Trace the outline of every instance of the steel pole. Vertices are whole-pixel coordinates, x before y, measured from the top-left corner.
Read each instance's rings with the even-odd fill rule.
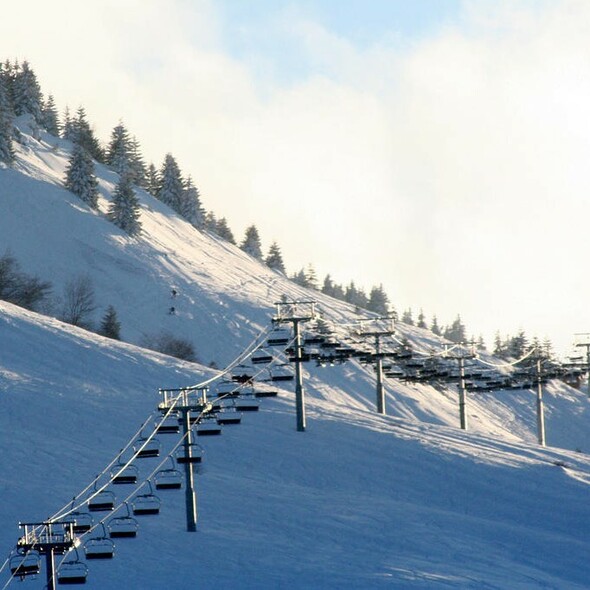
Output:
[[[181,410],[182,414],[184,441],[184,454],[186,459],[185,464],[185,488],[186,516],[187,532],[196,532],[197,518],[197,513],[196,496],[194,488],[194,480],[193,465],[190,460],[191,454],[192,433],[190,425],[189,408],[184,408]]]
[[[545,434],[544,411],[542,384],[541,375],[541,360],[539,357],[536,362],[537,382],[537,421],[538,441],[541,446],[545,446]]]
[[[385,401],[383,377],[383,363],[380,354],[380,338],[377,334],[375,337],[375,346],[377,355],[376,364],[376,377],[377,381],[376,386],[376,396],[377,412],[380,414],[385,414]]]
[[[464,430],[468,429],[467,428],[466,407],[466,394],[465,373],[464,358],[459,357],[459,372],[460,376],[459,397],[460,423],[460,428]]]
[[[295,319],[293,320],[295,340],[295,374],[296,380],[295,389],[296,405],[297,427],[297,431],[305,431],[306,427],[305,402],[301,364],[302,364],[301,349],[301,336],[299,326],[299,320]]]

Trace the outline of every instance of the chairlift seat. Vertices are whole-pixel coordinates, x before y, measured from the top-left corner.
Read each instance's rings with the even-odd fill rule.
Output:
[[[114,509],[115,499],[114,493],[108,490],[103,490],[97,494],[94,498],[91,498],[88,502],[88,509],[90,512],[111,511]]]
[[[209,421],[202,421],[197,424],[196,428],[196,432],[197,436],[211,436],[220,435],[222,430],[221,426],[218,423],[216,419],[215,422]]]
[[[40,570],[40,557],[38,552],[35,551],[22,554],[13,555],[10,559],[10,570],[13,577],[17,577],[23,580],[27,577],[39,574]]]
[[[252,399],[240,398],[236,400],[236,410],[243,411],[247,411],[251,412],[259,410],[260,404],[259,400],[254,398]]]
[[[176,469],[164,469],[157,472],[154,477],[155,489],[162,490],[181,489],[182,485],[182,475],[180,471]]]
[[[136,484],[138,476],[138,468],[134,465],[130,464],[125,467],[122,465],[118,465],[111,471],[112,483],[117,485],[126,484]]]
[[[159,498],[153,494],[144,494],[135,497],[132,505],[133,507],[133,515],[159,515],[161,503]]]
[[[137,536],[138,526],[139,526],[137,520],[129,516],[122,516],[111,519],[107,526],[108,526],[110,538],[134,538]]]
[[[86,583],[88,574],[88,568],[85,563],[78,560],[75,561],[65,562],[61,564],[57,573],[57,580],[59,585],[77,585]]]
[[[234,411],[222,411],[217,414],[217,423],[220,425],[233,425],[241,423],[241,413]]]
[[[92,538],[85,542],[85,548],[84,546],[86,559],[112,559],[114,556],[114,552],[115,544],[111,539],[104,537]]]

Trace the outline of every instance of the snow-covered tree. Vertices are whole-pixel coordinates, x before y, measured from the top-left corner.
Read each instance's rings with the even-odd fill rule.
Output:
[[[76,118],[72,120],[71,127],[71,133],[69,139],[86,149],[90,156],[99,162],[104,163],[105,159],[104,151],[88,121],[84,107],[80,106],[77,111]]]
[[[383,316],[387,315],[389,312],[389,299],[382,285],[372,287],[367,304],[367,309]]]
[[[133,183],[143,188],[146,188],[147,174],[147,169],[141,152],[141,148],[139,142],[135,136],[132,136],[130,144],[130,171]]]
[[[421,307],[417,320],[417,324],[416,324],[418,328],[426,329],[427,325],[425,320],[425,316],[423,311]]]
[[[66,169],[65,187],[79,197],[93,209],[97,209],[98,205],[98,183],[94,169],[94,163],[91,157],[88,153],[81,145],[75,143],[74,148]]]
[[[241,244],[240,243],[240,248],[245,252],[258,260],[262,260],[263,258],[261,243],[258,231],[255,225],[251,225],[246,229],[245,236]]]
[[[438,320],[436,315],[434,315],[432,319],[430,330],[432,331],[432,333],[438,336],[442,336],[442,331],[438,323]]]
[[[284,263],[280,249],[276,241],[275,241],[270,245],[268,254],[265,261],[266,265],[272,269],[281,273],[286,274]]]
[[[217,221],[216,226],[216,232],[219,237],[225,240],[230,243],[235,245],[236,243],[232,230],[230,228],[226,218],[223,217]],[[205,218],[204,224],[205,228],[207,225],[207,221]]]
[[[317,275],[315,269],[310,262],[306,270],[306,275],[308,287],[315,290],[319,290]]]
[[[14,76],[15,78],[17,66],[13,66],[9,60],[7,60],[2,64],[0,64],[0,86],[3,86],[5,94],[6,107],[11,115],[14,115],[13,94]]]
[[[42,105],[43,103],[41,90],[34,72],[27,61],[24,61],[14,77],[13,91],[14,111],[17,116],[24,114],[31,114],[38,123],[42,123]]]
[[[106,217],[130,236],[136,236],[141,230],[140,213],[139,202],[132,185],[130,174],[123,174],[117,186]]]
[[[113,339],[120,340],[120,333],[121,325],[118,319],[116,311],[114,307],[111,304],[107,309],[101,321],[99,333],[104,336]]]
[[[131,141],[127,130],[121,121],[112,131],[110,140],[106,150],[106,163],[116,172],[120,175],[128,174],[130,167],[130,159]]]
[[[62,135],[61,133],[62,138],[72,141],[74,141],[74,134],[75,134],[73,121],[71,115],[68,105],[64,110],[62,130]]]
[[[401,321],[409,325],[414,325],[413,313],[411,309],[412,308],[409,308],[403,312]]]
[[[362,288],[357,288],[354,282],[352,280],[346,288],[344,300],[353,305],[360,308],[366,308],[368,301],[366,294]]]
[[[157,170],[154,164],[150,163],[147,169],[145,183],[145,188],[152,196],[156,197],[159,187],[159,179]]]
[[[56,137],[60,136],[59,118],[53,95],[49,95],[43,105],[42,110],[42,119],[41,124],[47,132]]]
[[[182,209],[184,189],[181,172],[177,163],[172,154],[168,153],[165,157],[163,164],[160,170],[158,188],[156,197],[175,211],[182,215]]]
[[[444,337],[452,342],[457,343],[461,343],[465,342],[466,338],[466,329],[461,320],[460,315],[457,316],[453,323],[445,329],[444,333]]]
[[[205,224],[205,212],[202,206],[198,189],[194,184],[190,174],[184,183],[184,188],[182,197],[180,214],[190,223],[195,227],[199,229],[203,229]]]
[[[13,146],[13,118],[8,95],[7,85],[4,77],[0,75],[0,162],[11,163],[14,161],[15,154]]]

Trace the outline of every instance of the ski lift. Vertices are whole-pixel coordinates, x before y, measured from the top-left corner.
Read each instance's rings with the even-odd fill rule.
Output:
[[[104,523],[101,523],[102,531],[102,535],[90,538],[85,543],[84,548],[86,559],[112,559],[114,556],[115,543],[107,536]]]
[[[136,538],[139,526],[138,521],[131,516],[127,502],[125,502],[126,510],[127,511],[126,515],[114,517],[107,523],[109,531],[110,538]]]
[[[238,398],[237,397],[235,405],[237,411],[250,411],[248,412],[258,411],[260,406],[260,401],[254,397],[251,396]]]
[[[57,574],[57,583],[63,585],[72,585],[85,584],[88,576],[88,567],[80,558],[77,548],[75,548],[76,557],[63,562],[60,564]]]
[[[209,436],[220,435],[222,430],[221,426],[217,422],[216,413],[210,413],[212,414],[205,415],[201,417],[196,426],[196,432],[197,436]]]
[[[179,489],[182,487],[182,475],[180,471],[175,468],[173,458],[169,457],[172,462],[172,467],[161,469],[154,474],[154,480],[156,490]]]
[[[160,441],[156,438],[144,437],[140,437],[136,442],[134,446],[134,450],[137,458],[147,458],[158,457],[160,453],[161,445]]]
[[[21,549],[18,549],[16,554],[11,557],[10,556],[9,565],[12,577],[18,577],[21,581],[30,576],[38,575],[40,571],[40,554],[36,551],[33,550],[25,552]]]
[[[148,493],[135,496],[132,503],[133,511],[133,515],[155,515],[159,514],[161,502],[160,498],[153,493],[151,481],[148,480],[150,490]]]
[[[184,446],[182,446],[177,450],[176,455],[176,459],[177,463],[181,464],[190,463],[201,463],[204,455],[204,451],[202,447],[197,443],[189,443],[189,453],[187,457]]]
[[[233,425],[241,423],[241,413],[237,412],[234,404],[234,407],[227,407],[223,409],[218,412],[216,420],[219,425]]]
[[[275,382],[282,381],[290,381],[294,379],[294,375],[291,368],[289,364],[282,364],[284,365],[279,365],[271,369],[270,372],[271,378],[270,376],[271,381]]]
[[[263,348],[259,348],[252,354],[251,359],[252,364],[267,364],[273,361],[273,356],[270,352]]]
[[[178,412],[170,412],[167,416],[158,422],[156,428],[156,432],[159,434],[176,434],[180,432],[180,428],[179,423],[180,416]]]
[[[277,346],[283,346],[287,345],[292,338],[291,330],[287,328],[277,327],[272,330],[269,335],[267,341],[266,345],[270,347]]]
[[[230,397],[239,395],[239,391],[240,385],[233,381],[227,380],[222,380],[217,383],[216,389],[216,393],[217,397]]]
[[[98,492],[94,495],[88,500],[88,510],[91,512],[107,511],[111,511],[114,509],[115,499],[115,495],[112,491],[108,490],[103,490]],[[96,487],[96,481],[95,483],[95,489]]]
[[[309,334],[304,337],[304,344],[305,346],[309,346],[320,345],[324,343],[325,339],[325,337],[317,334]]]
[[[79,534],[87,532],[91,529],[94,523],[94,519],[90,513],[85,511],[73,511],[59,520],[63,523],[72,523],[72,533]]]
[[[137,482],[139,470],[134,464],[127,464],[121,460],[113,467],[110,473],[111,480],[113,484],[136,484]]]
[[[240,364],[233,369],[231,373],[231,380],[235,383],[244,384],[251,383],[253,378],[254,372],[252,368],[246,365]]]
[[[263,398],[274,397],[278,396],[278,391],[276,390],[269,390],[263,389],[265,390],[257,390],[253,392],[254,396],[258,398]]]

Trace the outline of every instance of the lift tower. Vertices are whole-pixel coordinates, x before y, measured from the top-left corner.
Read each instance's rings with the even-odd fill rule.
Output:
[[[276,307],[276,315],[272,319],[273,324],[281,324],[290,323],[293,325],[294,343],[295,383],[296,411],[297,431],[305,431],[306,427],[305,402],[305,398],[301,365],[304,361],[302,353],[303,347],[301,337],[300,324],[306,322],[310,321],[316,318],[315,301],[286,301],[275,303]]]

